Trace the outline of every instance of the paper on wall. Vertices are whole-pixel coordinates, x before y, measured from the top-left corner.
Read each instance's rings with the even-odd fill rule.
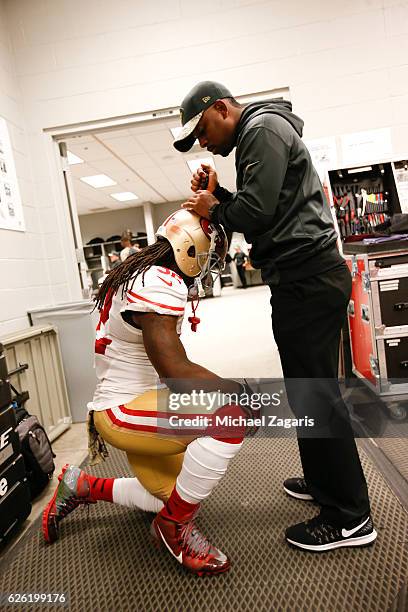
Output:
[[[397,189],[402,213],[408,213],[408,170],[404,168],[395,169],[396,185]]]
[[[332,169],[337,167],[337,152],[336,141],[334,137],[323,138],[308,140],[304,140],[305,144],[309,151],[314,166],[317,171],[322,182],[328,169]]]
[[[25,230],[22,205],[17,180],[15,165],[6,121],[0,117],[0,228],[21,231]]]
[[[342,166],[351,166],[361,164],[373,163],[375,161],[383,161],[392,157],[392,149],[391,132],[390,128],[382,128],[378,129],[347,134],[345,134],[340,137],[342,153]]]

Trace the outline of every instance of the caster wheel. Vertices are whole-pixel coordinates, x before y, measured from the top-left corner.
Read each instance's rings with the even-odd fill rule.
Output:
[[[389,412],[392,419],[396,421],[402,421],[406,418],[408,414],[408,410],[407,407],[401,404],[395,403],[397,404],[388,404],[387,407]]]

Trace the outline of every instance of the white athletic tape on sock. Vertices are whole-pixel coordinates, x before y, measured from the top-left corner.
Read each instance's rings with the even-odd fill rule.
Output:
[[[144,511],[159,512],[163,507],[163,502],[154,496],[144,488],[137,478],[133,477],[134,478],[115,478],[112,491],[113,502],[126,507],[132,508],[136,507]]]
[[[198,438],[188,445],[184,458],[182,468],[176,482],[176,489],[180,496],[186,501],[190,503],[198,503],[207,498],[226,472],[230,461],[237,454],[243,444],[231,444],[210,438]]]

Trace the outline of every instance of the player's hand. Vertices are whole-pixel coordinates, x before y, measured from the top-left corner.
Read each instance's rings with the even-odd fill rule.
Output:
[[[191,182],[191,188],[193,192],[205,189],[211,193],[214,191],[218,183],[217,174],[212,166],[205,164],[201,164],[201,168],[198,168],[196,172],[194,172]],[[206,185],[207,178],[209,183]]]
[[[189,199],[181,205],[181,209],[182,208],[195,212],[200,216],[205,218],[210,219],[209,209],[215,204],[219,204],[218,200],[207,190],[198,190],[197,192],[191,195]]]

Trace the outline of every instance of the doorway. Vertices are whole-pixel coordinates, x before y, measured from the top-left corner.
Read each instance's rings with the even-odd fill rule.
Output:
[[[142,247],[155,240],[155,231],[168,215],[175,210],[189,197],[192,172],[203,162],[213,165],[226,188],[234,192],[235,186],[234,154],[223,158],[202,150],[197,141],[188,153],[181,154],[174,149],[172,144],[180,128],[179,113],[177,107],[142,114],[50,130],[53,139],[57,143],[78,263],[78,270],[84,297],[89,297],[96,292],[101,279],[111,269],[110,254],[121,249],[120,238],[123,231],[130,230],[132,243]],[[261,100],[284,97],[289,98],[289,89],[280,89],[238,97],[239,101],[244,104]]]

